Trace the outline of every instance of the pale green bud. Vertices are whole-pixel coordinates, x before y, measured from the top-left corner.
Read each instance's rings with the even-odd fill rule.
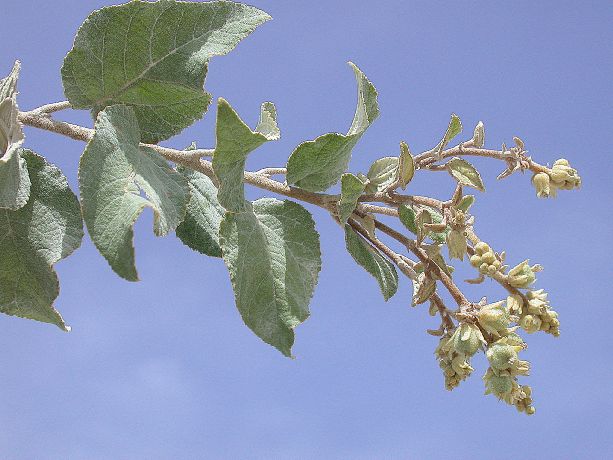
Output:
[[[533,300],[529,300],[527,309],[529,313],[536,315],[544,315],[547,311],[547,303],[542,301],[543,300],[535,299],[531,299]]]
[[[474,369],[470,365],[465,355],[459,354],[451,361],[451,367],[462,380],[470,375]]]
[[[556,160],[553,165],[556,166],[569,166],[569,161],[563,158]]]
[[[508,281],[511,286],[518,288],[526,288],[532,284],[536,279],[535,272],[538,268],[538,266],[529,267],[529,261],[525,260],[519,264],[509,271],[508,276]]]
[[[532,182],[536,190],[537,197],[541,198],[545,198],[551,196],[550,179],[549,174],[542,172],[533,175]]]
[[[514,381],[512,377],[508,375],[498,375],[493,372],[492,369],[488,369],[486,373],[483,378],[486,386],[485,394],[492,394],[496,396],[501,399],[510,394],[513,389],[513,385]]]
[[[537,332],[540,328],[542,321],[539,316],[533,315],[526,315],[521,318],[520,322],[520,326],[528,333],[532,333]]]
[[[491,250],[488,244],[484,242],[479,242],[474,246],[475,252],[479,255],[481,255],[487,252],[490,252]]]
[[[450,340],[450,344],[454,348],[456,352],[472,356],[477,352],[481,344],[486,342],[480,330],[476,325],[467,323],[460,323],[459,327],[454,332]]]
[[[470,264],[476,268],[480,266],[482,262],[481,263],[481,258],[479,255],[475,254],[470,257]]]
[[[504,301],[500,301],[495,303],[486,305],[481,308],[477,315],[478,321],[485,331],[497,337],[507,334],[507,328],[510,323],[510,315],[509,310]]]
[[[496,342],[487,349],[486,356],[492,368],[498,371],[511,369],[518,360],[518,352],[522,350],[522,346],[515,346]]]
[[[449,253],[449,257],[452,259],[456,258],[462,260],[467,250],[467,241],[466,237],[463,232],[456,230],[451,230],[447,235],[446,240],[448,248]]]

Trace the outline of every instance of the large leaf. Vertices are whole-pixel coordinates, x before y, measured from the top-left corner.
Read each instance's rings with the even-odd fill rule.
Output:
[[[376,279],[380,287],[382,293],[386,301],[396,293],[398,285],[398,276],[395,267],[386,259],[361,236],[348,225],[345,225],[345,237],[347,249],[355,261]]]
[[[269,15],[253,7],[237,3],[221,1],[204,3],[173,1],[146,2],[137,0],[122,5],[106,7],[96,11],[89,16],[78,31],[73,47],[66,57],[62,69],[62,79],[66,96],[75,108],[92,110],[94,115],[108,105],[125,104],[133,107],[141,128],[143,142],[157,142],[172,136],[202,117],[212,97],[203,90],[208,60],[213,56],[226,54],[261,24],[270,19]]]
[[[83,234],[81,215],[78,200],[69,187],[67,181],[58,168],[46,162],[43,158],[28,150],[22,150],[22,155],[27,163],[31,184],[30,199],[26,205],[15,211],[0,209],[0,311],[6,314],[52,323],[65,330],[69,330],[61,316],[52,306],[59,293],[58,278],[51,265],[71,254],[80,245]]]
[[[0,81],[0,208],[15,210],[20,208],[26,204],[30,191],[30,181],[26,163],[20,156],[21,148],[24,138],[22,127],[18,120],[18,107],[16,102],[17,90],[17,84],[20,68],[20,63],[16,62],[10,74]]]
[[[190,197],[187,207],[186,217],[176,230],[176,234],[184,244],[197,251],[210,256],[221,257],[221,250],[219,244],[219,226],[225,212],[217,199],[217,190],[210,178],[199,172],[183,167],[177,167],[178,171],[182,173],[188,181],[190,190]]]
[[[358,201],[358,199],[365,190],[366,184],[364,181],[352,174],[348,173],[342,175],[341,180],[341,196],[338,204],[339,212],[339,218],[344,225],[353,212],[356,208]]]
[[[262,340],[274,346],[286,356],[291,356],[291,350],[294,340],[294,328],[309,317],[308,305],[313,293],[321,266],[319,239],[311,215],[300,205],[290,201],[281,201],[274,199],[261,199],[253,202],[253,208],[241,213],[226,213],[220,227],[220,241],[224,260],[229,270],[238,309],[246,325]]]
[[[474,167],[474,166],[464,159],[458,157],[454,157],[446,163],[447,170],[458,182],[460,185],[473,187],[480,191],[484,192],[485,188],[479,173]]]
[[[243,180],[246,158],[249,153],[267,141],[279,139],[280,135],[276,122],[276,111],[273,104],[269,102],[262,104],[259,123],[255,131],[251,130],[240,118],[227,101],[220,97],[218,104],[216,131],[216,146],[213,156],[213,168],[220,183],[218,197],[219,203],[229,211],[237,212],[246,211],[246,202],[244,198],[244,185]]]
[[[364,133],[379,114],[376,89],[356,65],[350,62],[356,77],[358,88],[357,106],[352,124],[347,134],[331,133],[325,134],[312,141],[308,141],[299,145],[290,156],[287,165],[287,181],[309,191],[323,191],[338,182],[342,174],[346,171],[351,155],[352,150]]]
[[[79,167],[79,183],[84,219],[93,242],[117,274],[126,279],[134,281],[138,279],[134,262],[133,233],[132,226],[145,207],[152,207],[154,214],[154,233],[158,236],[163,236],[175,230],[185,215],[189,192],[186,179],[169,166],[165,159],[152,149],[139,147],[140,133],[137,120],[132,108],[125,106],[112,106],[99,113],[95,125],[95,133],[82,155]],[[141,190],[146,194],[147,198],[140,195]]]

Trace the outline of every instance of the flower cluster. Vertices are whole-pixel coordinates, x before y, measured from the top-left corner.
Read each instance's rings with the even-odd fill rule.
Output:
[[[510,285],[517,288],[527,288],[536,281],[536,273],[542,270],[542,267],[540,265],[536,265],[530,266],[528,260],[525,260],[513,268],[509,271],[507,280]]]
[[[471,265],[476,268],[482,273],[486,275],[493,275],[501,269],[502,263],[497,256],[487,243],[483,242],[479,242],[474,247],[475,252],[470,258]]]
[[[581,187],[581,179],[576,170],[571,167],[566,159],[560,159],[555,161],[553,167],[545,172],[539,172],[533,176],[532,181],[538,197],[555,197],[558,189],[569,190]]]
[[[512,303],[516,312],[519,316],[519,326],[528,333],[533,333],[539,331],[543,331],[557,337],[560,335],[558,313],[552,309],[547,298],[547,294],[542,290],[530,291],[526,294],[526,303],[520,296],[513,296],[508,299],[508,303]]]
[[[535,409],[532,405],[531,388],[526,385],[520,386],[516,377],[529,375],[530,365],[528,361],[519,359],[518,353],[524,349],[525,345],[520,337],[513,333],[509,333],[508,335],[497,340],[488,347],[486,354],[490,366],[483,377],[486,388],[486,394],[492,394],[508,404],[513,405],[520,411],[530,415],[535,414]]]
[[[461,323],[451,335],[447,334],[441,338],[438,346],[435,351],[436,356],[445,378],[445,386],[447,390],[451,390],[458,386],[460,382],[464,380],[471,374],[474,369],[470,365],[470,358],[478,351],[482,344],[486,343],[482,333],[476,325],[468,323]]]

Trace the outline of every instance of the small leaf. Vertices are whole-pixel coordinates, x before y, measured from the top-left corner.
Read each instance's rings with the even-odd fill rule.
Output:
[[[187,246],[203,254],[215,257],[221,257],[221,250],[219,244],[219,226],[225,212],[224,208],[220,205],[217,199],[217,190],[210,178],[199,172],[183,167],[176,168],[188,181],[190,192],[190,197],[187,207],[186,217],[176,229],[176,235]]]
[[[352,229],[349,225],[345,225],[345,234],[346,246],[348,251],[356,262],[375,278],[379,284],[382,293],[386,301],[396,293],[398,286],[398,276],[395,268],[392,263],[387,260],[360,235]]]
[[[473,142],[472,142],[474,147],[481,148],[484,146],[485,140],[485,135],[484,126],[482,122],[483,121],[479,121],[474,130],[473,138]]]
[[[321,263],[319,240],[311,215],[299,204],[289,201],[281,201],[274,199],[261,199],[253,202],[253,208],[246,206],[247,212],[227,213],[220,224],[220,242],[224,260],[229,270],[237,307],[246,325],[265,342],[271,344],[285,355],[290,356],[294,338],[294,328],[309,317],[308,306],[318,279]]]
[[[414,210],[406,205],[403,204],[398,207],[399,218],[402,224],[409,230],[413,233],[417,235],[418,230],[416,220],[416,215]]]
[[[482,180],[478,172],[470,163],[463,159],[458,157],[454,157],[446,163],[448,172],[463,186],[470,186],[480,191],[484,192],[485,190]]]
[[[58,261],[68,256],[80,246],[83,235],[83,227],[78,200],[69,187],[66,179],[58,168],[46,162],[42,157],[28,150],[22,150],[21,155],[27,163],[31,183],[30,198],[26,205],[15,211],[0,209],[0,305],[0,309],[2,313],[54,324],[64,330],[70,330],[52,304],[59,294],[58,278],[52,267]]]
[[[218,195],[219,203],[226,209],[233,212],[242,212],[247,210],[247,203],[244,198],[244,185],[243,181],[245,165],[248,154],[267,141],[278,139],[280,134],[276,122],[276,111],[272,103],[266,103],[262,104],[260,120],[256,131],[252,131],[240,118],[225,99],[219,98],[218,105],[216,132],[216,146],[213,156],[213,169],[220,182]],[[265,132],[258,132],[258,128]]]
[[[415,166],[413,157],[410,152],[408,145],[404,142],[400,142],[400,151],[401,151],[398,162],[398,179],[400,186],[404,189],[402,190],[406,189],[406,185],[411,181],[414,175],[415,171]]]
[[[470,208],[473,204],[476,198],[472,195],[467,195],[461,198],[460,202],[454,207],[459,210],[464,212],[468,212]]]
[[[377,159],[371,166],[367,174],[369,182],[366,188],[366,193],[374,193],[378,191],[384,191],[397,180],[398,174],[398,167],[399,161],[398,157],[382,157],[384,158]]]
[[[358,100],[353,122],[347,134],[331,133],[325,134],[312,141],[306,141],[299,145],[290,156],[287,165],[287,182],[309,191],[323,191],[337,183],[347,168],[351,155],[352,150],[366,130],[379,115],[376,89],[356,65],[350,63],[354,71],[358,86]]]
[[[436,148],[437,154],[439,154],[443,151],[450,141],[462,131],[462,124],[459,117],[455,114],[452,114],[450,121],[445,134],[442,139],[439,143]]]
[[[260,25],[270,19],[269,15],[253,7],[237,3],[221,1],[205,2],[160,1],[156,2],[132,1],[122,5],[105,7],[92,13],[79,29],[72,49],[65,58],[62,70],[64,93],[75,109],[92,109],[94,116],[106,106],[123,104],[132,106],[141,129],[143,142],[156,143],[178,133],[201,117],[207,109],[212,97],[202,89],[211,57],[226,54]]]
[[[412,307],[423,303],[429,299],[433,295],[436,290],[436,282],[432,279],[423,273],[421,273],[418,277],[417,281],[412,284],[414,289],[412,301]]]
[[[163,236],[176,229],[185,216],[189,192],[185,178],[170,167],[164,158],[150,148],[139,147],[140,133],[137,119],[132,108],[125,106],[111,106],[100,112],[96,120],[94,136],[87,145],[80,161],[79,170],[79,185],[84,219],[91,238],[97,248],[118,275],[130,281],[139,279],[134,262],[133,233],[133,224],[146,207],[152,207],[154,214],[154,233],[158,236]],[[147,198],[139,194],[142,189]]]
[[[338,204],[339,210],[339,216],[341,223],[345,224],[353,212],[356,208],[358,202],[358,198],[363,194],[366,184],[355,175],[348,173],[342,175],[341,180],[341,197]]]

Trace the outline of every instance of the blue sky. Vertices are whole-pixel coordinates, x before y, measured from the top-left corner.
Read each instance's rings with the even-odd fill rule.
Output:
[[[497,147],[519,135],[535,159],[546,164],[564,156],[580,171],[584,186],[579,192],[562,192],[556,200],[536,200],[527,174],[496,182],[501,163],[474,160],[486,181],[487,193],[476,196],[477,233],[497,250],[506,250],[511,264],[528,258],[545,266],[537,285],[547,290],[562,322],[562,336],[531,335],[525,357],[533,363],[532,376],[523,380],[533,386],[537,415],[528,418],[483,393],[484,356],[476,356],[474,376],[452,392],[447,392],[433,354],[437,340],[424,332],[437,325],[424,308],[409,308],[411,285],[403,279],[397,295],[385,304],[374,281],[345,253],[342,231],[322,212],[311,207],[321,234],[323,268],[307,322],[298,328],[293,361],[258,340],[241,322],[223,263],[191,252],[174,237],[154,238],[150,212],[136,224],[137,264],[142,281],[135,284],[117,278],[87,238],[80,251],[56,266],[62,283],[57,306],[74,330],[66,335],[54,327],[9,317],[0,317],[0,457],[9,459],[240,458],[284,459],[475,458],[604,458],[613,451],[611,337],[607,321],[611,314],[612,170],[610,149],[613,6],[608,1],[576,2],[279,1],[251,0],[274,17],[228,55],[211,61],[206,89],[225,98],[253,125],[261,102],[270,99],[277,105],[283,138],[252,153],[247,167],[282,166],[297,143],[329,131],[346,131],[355,108],[355,82],[347,60],[357,63],[379,90],[381,115],[354,151],[351,171],[364,171],[375,158],[396,154],[399,140],[406,140],[414,153],[431,147],[442,135],[452,111],[461,116],[468,134],[479,119],[485,122],[487,146]],[[15,59],[22,59],[20,106],[27,109],[63,98],[59,69],[79,25],[91,10],[114,2],[2,0],[5,16],[0,33],[0,72],[6,75]],[[27,129],[27,144],[62,168],[74,186],[82,143]],[[422,172],[409,187],[414,193],[449,198],[454,184],[446,174]],[[195,140],[203,147],[214,146],[214,112],[167,144],[182,147]],[[490,282],[465,288],[472,299],[501,299],[504,293]],[[61,118],[91,125],[87,112],[61,113]],[[456,263],[459,280],[473,276],[470,267]],[[259,190],[249,190],[251,198],[262,196]]]

